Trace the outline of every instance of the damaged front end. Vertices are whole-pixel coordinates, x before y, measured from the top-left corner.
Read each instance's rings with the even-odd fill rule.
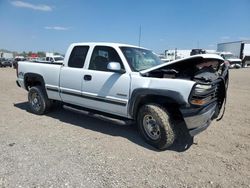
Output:
[[[188,104],[178,107],[181,113],[191,136],[194,136],[204,130],[210,125],[212,120],[217,119],[218,120],[222,119],[225,109],[226,98],[228,83],[228,67],[220,56],[214,55],[205,54],[201,54],[184,59],[175,61],[143,72],[141,73],[145,76],[160,78],[181,79],[194,81],[195,83],[192,90],[189,94],[189,99]]]
[[[228,74],[228,70],[223,70],[227,72],[225,75],[217,75],[214,73],[206,71],[207,67],[203,69],[202,73],[197,73],[194,78],[195,84],[190,95],[189,100],[190,106],[184,107],[180,109],[188,129],[191,136],[195,135],[206,129],[210,124],[213,119],[218,118],[217,120],[222,119],[225,109],[226,98],[228,78]],[[213,73],[215,75],[210,77]],[[221,113],[222,107],[223,111]]]

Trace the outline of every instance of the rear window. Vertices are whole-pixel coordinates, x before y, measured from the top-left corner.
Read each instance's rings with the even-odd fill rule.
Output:
[[[75,46],[72,51],[69,59],[68,66],[68,67],[77,68],[83,68],[85,61],[89,48],[89,46]]]

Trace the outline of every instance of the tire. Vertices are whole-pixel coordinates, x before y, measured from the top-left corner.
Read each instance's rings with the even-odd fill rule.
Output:
[[[30,88],[28,95],[28,99],[29,105],[31,112],[35,114],[40,115],[46,114],[49,110],[51,106],[51,100],[49,100],[45,91],[41,86],[34,86]]]
[[[167,111],[163,109],[160,105],[156,104],[146,104],[141,107],[138,113],[137,120],[138,125],[140,133],[147,143],[158,149],[162,150],[167,148],[171,146],[174,142],[176,137],[173,124],[172,123],[170,119],[170,117]]]

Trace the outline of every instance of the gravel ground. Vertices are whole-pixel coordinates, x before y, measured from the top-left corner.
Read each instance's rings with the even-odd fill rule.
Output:
[[[15,70],[8,68],[0,68],[0,99],[0,187],[218,187],[250,187],[250,118],[249,114],[250,108],[250,68],[230,70],[230,81],[227,106],[224,118],[218,122],[214,121],[208,129],[194,138],[194,142],[188,149],[181,149],[177,146],[165,151],[158,151],[146,144],[139,136],[135,127],[120,121],[106,118],[96,115],[89,115],[85,113],[76,113],[66,109],[58,109],[46,115],[40,116],[29,113],[27,103],[27,92],[17,87],[15,83]]]

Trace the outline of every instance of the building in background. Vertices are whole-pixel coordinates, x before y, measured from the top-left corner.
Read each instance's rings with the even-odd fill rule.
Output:
[[[0,50],[0,58],[9,59],[13,59],[14,56],[13,53],[5,52],[1,52]]]
[[[217,46],[217,51],[220,52],[230,52],[236,57],[241,59],[242,61],[242,66],[244,67],[250,65],[250,40],[243,40],[241,41],[230,42],[224,43],[218,43]]]

